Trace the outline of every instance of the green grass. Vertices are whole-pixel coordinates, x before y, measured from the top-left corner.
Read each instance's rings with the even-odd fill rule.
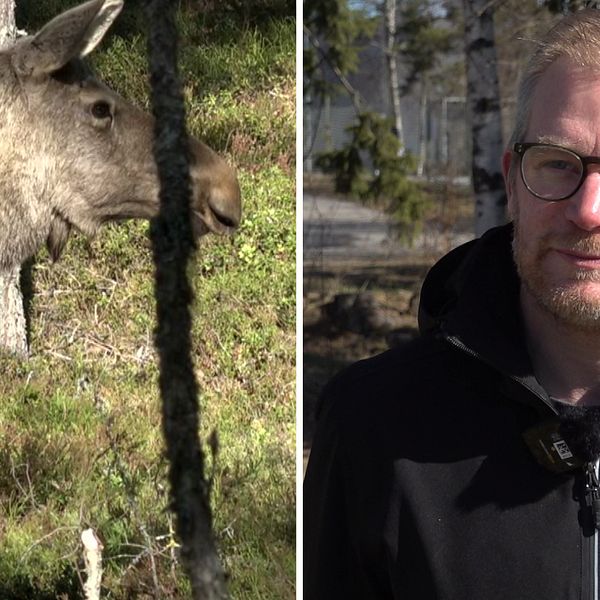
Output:
[[[153,270],[147,222],[129,222],[106,227],[95,240],[73,237],[63,258],[53,266],[42,251],[32,267],[31,332],[32,357],[26,361],[0,355],[0,599],[82,598],[80,532],[93,526],[104,543],[103,598],[189,598],[189,587],[179,565],[168,498],[153,338],[154,325]],[[234,238],[204,237],[189,270],[194,290],[193,360],[201,391],[201,434],[207,453],[207,470],[212,479],[214,525],[221,556],[229,576],[232,599],[270,599],[295,598],[295,236],[293,23],[284,20],[259,29],[241,28],[236,37],[213,31],[202,46],[185,43],[200,35],[189,23],[181,47],[191,130],[237,165],[244,202],[244,221]],[[142,38],[115,36],[95,65],[111,84],[143,106],[147,101]],[[206,441],[216,432],[219,451],[213,456]]]
[[[194,41],[194,22],[185,22],[180,54],[180,67],[187,107],[190,131],[204,140],[209,146],[227,153],[239,168],[255,169],[271,162],[290,168],[294,159],[293,150],[295,143],[295,22],[290,19],[269,22],[263,29],[243,28],[226,36],[221,29],[215,30],[200,43]],[[145,107],[149,106],[148,90],[145,78],[147,67],[145,54],[146,40],[139,34],[128,38],[114,37],[111,44],[104,53],[92,56],[96,68],[110,85],[120,93]]]

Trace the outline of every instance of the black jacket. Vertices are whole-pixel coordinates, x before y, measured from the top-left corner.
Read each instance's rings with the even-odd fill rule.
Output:
[[[583,468],[560,475],[540,466],[523,440],[523,431],[557,414],[551,402],[533,375],[524,340],[518,305],[519,283],[510,248],[512,229],[505,225],[451,252],[432,268],[422,289],[419,319],[422,336],[409,345],[357,363],[330,382],[323,396],[304,486],[304,599],[309,600],[365,599],[382,600],[586,600],[593,597],[594,530]]]

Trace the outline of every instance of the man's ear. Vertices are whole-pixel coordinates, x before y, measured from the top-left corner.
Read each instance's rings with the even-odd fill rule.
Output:
[[[513,162],[513,151],[506,149],[502,156],[502,170],[505,184],[508,208],[508,215],[512,218],[514,211],[514,189],[515,174],[511,171],[514,167]]]

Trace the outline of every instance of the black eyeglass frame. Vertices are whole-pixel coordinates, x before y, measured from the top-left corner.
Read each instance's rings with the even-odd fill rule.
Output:
[[[528,191],[538,198],[545,201],[550,202],[562,201],[568,199],[577,193],[588,174],[588,164],[600,164],[600,157],[596,157],[592,156],[584,157],[572,150],[559,145],[531,142],[533,143],[514,143],[513,150],[520,158],[520,169],[521,178]],[[544,147],[562,150],[567,152],[578,159],[582,166],[582,170],[579,182],[573,191],[564,196],[556,198],[548,198],[541,196],[529,187],[523,172],[523,157],[526,151],[533,147]]]

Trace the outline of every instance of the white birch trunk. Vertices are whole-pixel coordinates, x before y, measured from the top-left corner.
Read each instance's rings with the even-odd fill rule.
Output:
[[[6,351],[24,356],[28,354],[26,319],[25,317],[23,299],[20,287],[20,267],[15,267],[12,271],[0,272],[0,350]]]
[[[0,272],[0,348],[19,354],[26,355],[28,351],[26,331],[26,321],[24,311],[23,300],[20,288],[20,268],[16,266],[13,270],[6,272]],[[17,34],[14,11],[15,7],[14,0],[0,0],[0,48],[14,40]]]
[[[501,171],[502,137],[500,102],[494,34],[493,5],[489,0],[463,0],[465,28],[465,49],[467,68],[467,106],[472,135],[473,150],[472,157],[472,178],[475,197],[475,233],[479,236],[492,227],[502,224],[506,221],[504,184]]]
[[[14,0],[0,0],[0,48],[15,39],[16,35],[16,27],[14,9],[15,11],[15,4]]]
[[[391,105],[396,136],[402,145],[401,153],[404,153],[403,124],[401,110],[401,101],[397,54],[395,45],[397,29],[397,0],[385,0],[384,11],[385,51],[386,62],[390,92]]]
[[[427,115],[428,93],[428,82],[427,77],[425,74],[421,83],[421,88],[419,114],[419,157],[417,169],[417,175],[421,178],[424,174],[424,170],[427,158]]]

